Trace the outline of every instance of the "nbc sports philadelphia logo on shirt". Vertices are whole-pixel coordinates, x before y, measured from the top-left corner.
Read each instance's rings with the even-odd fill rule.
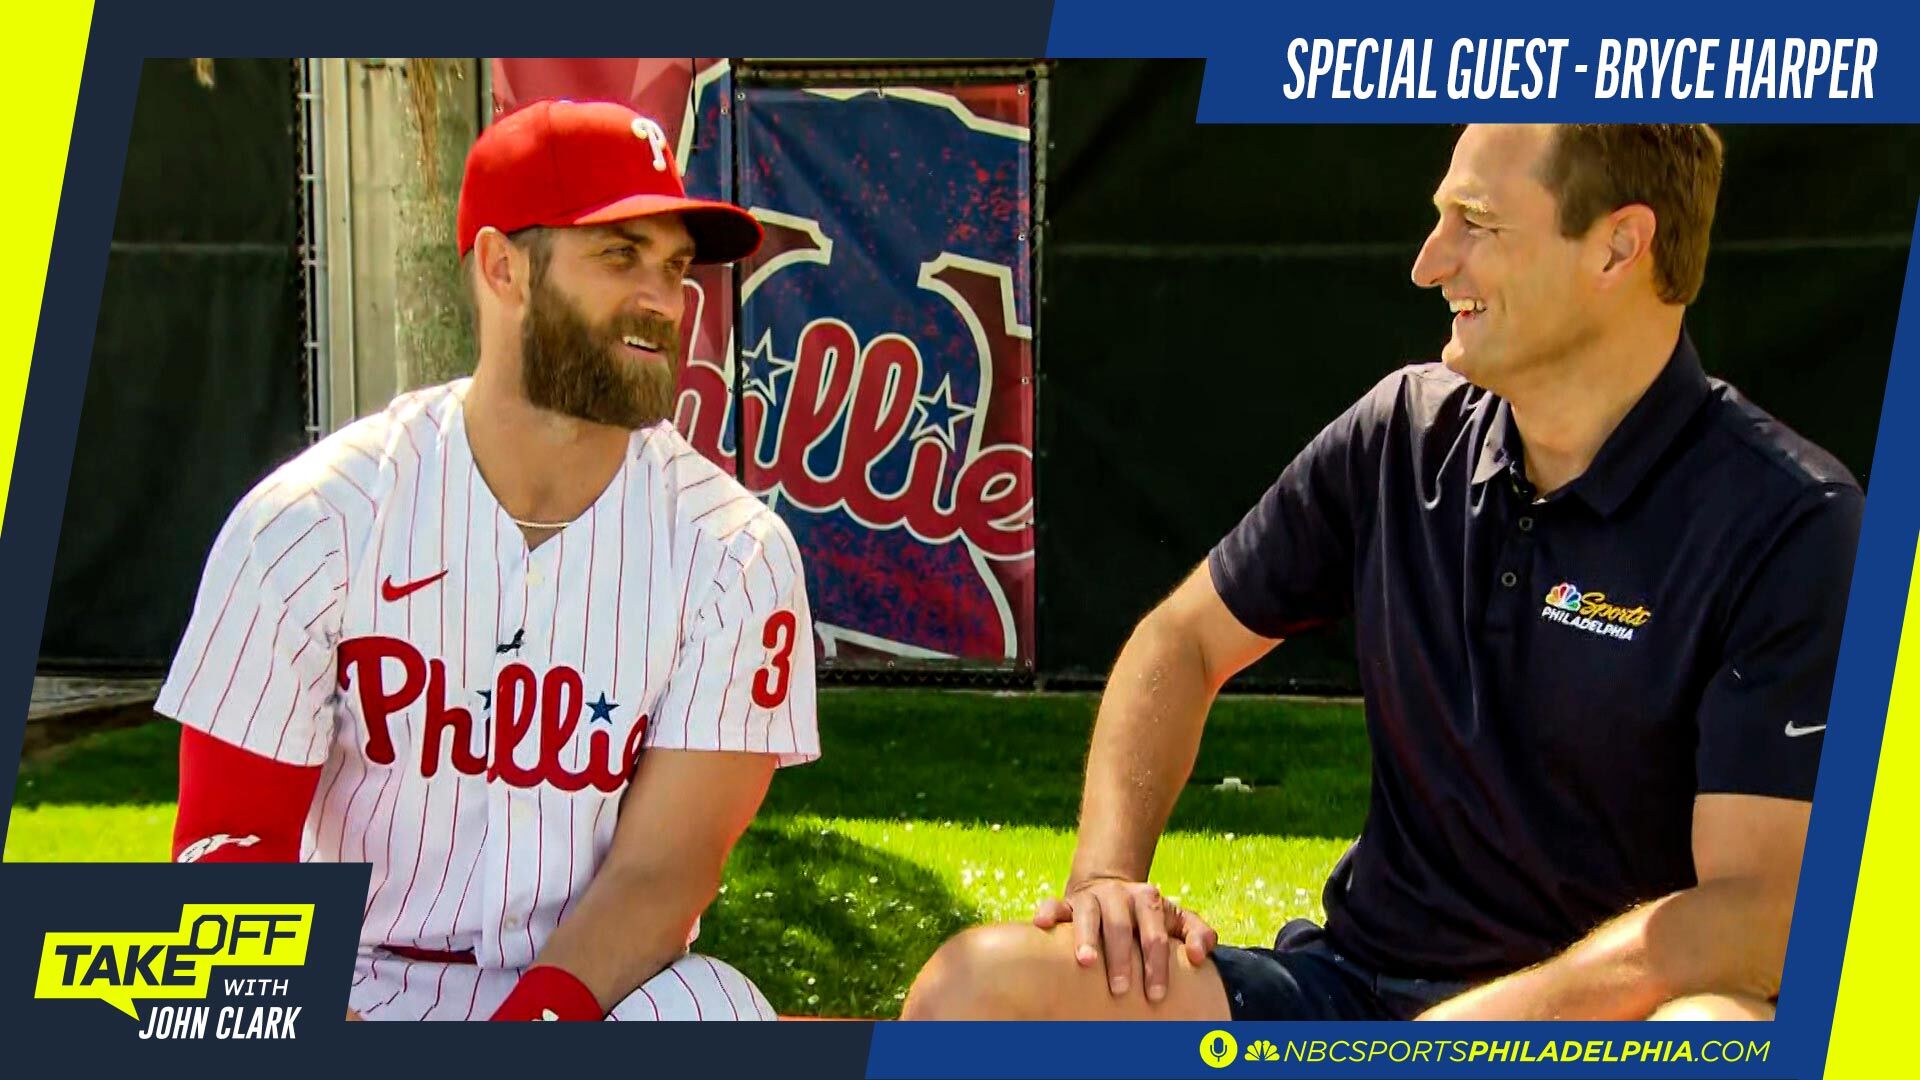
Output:
[[[1547,591],[1541,618],[1603,637],[1626,641],[1633,640],[1636,629],[1644,626],[1650,619],[1652,613],[1642,605],[1626,606],[1610,602],[1606,593],[1599,591],[1582,591],[1576,584],[1564,581]]]

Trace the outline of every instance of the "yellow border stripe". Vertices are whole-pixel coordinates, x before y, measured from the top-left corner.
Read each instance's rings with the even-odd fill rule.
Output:
[[[15,40],[34,44],[12,54],[0,68],[0,99],[19,104],[9,119],[8,167],[0,172],[0,203],[9,207],[9,234],[15,245],[12,258],[0,261],[0,527],[4,527],[6,507],[59,200],[74,118],[93,4],[85,2],[26,5],[14,12]]]
[[[1920,885],[1920,861],[1913,857],[1914,836],[1920,833],[1920,788],[1911,781],[1920,771],[1920,744],[1912,727],[1920,718],[1920,561],[1917,557],[1908,596],[1856,896],[1830,1046],[1827,1075],[1833,1077],[1892,1075],[1909,1067],[1899,1039],[1892,1036],[1910,1026],[1915,960],[1912,899]]]

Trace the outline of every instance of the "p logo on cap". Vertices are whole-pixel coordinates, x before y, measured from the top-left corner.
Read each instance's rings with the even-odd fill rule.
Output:
[[[728,202],[688,197],[664,128],[656,121],[616,102],[579,102],[549,99],[530,104],[503,117],[481,133],[468,155],[456,223],[456,241],[461,257],[468,256],[480,231],[489,227],[510,235],[524,228],[604,225],[657,214],[678,214],[695,243],[695,263],[716,264],[743,259],[757,250],[765,235],[750,213]]]
[[[635,136],[648,142],[653,150],[653,165],[656,170],[665,170],[668,166],[667,150],[668,144],[665,132],[657,122],[648,117],[638,116],[633,119],[631,127]]]

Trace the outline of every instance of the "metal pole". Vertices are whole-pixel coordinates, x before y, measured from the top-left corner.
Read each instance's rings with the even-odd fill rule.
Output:
[[[358,415],[359,395],[355,340],[349,117],[348,74],[345,59],[307,59],[311,73],[312,107],[317,121],[313,126],[313,195],[316,325],[323,359],[325,405],[319,421],[330,431],[339,429]]]
[[[326,234],[322,219],[325,203],[325,183],[321,165],[324,152],[315,118],[319,98],[317,60],[305,58],[298,60],[297,114],[301,136],[300,205],[301,254],[306,330],[303,357],[306,367],[308,406],[306,432],[311,443],[327,434],[332,408],[327,291],[328,274]]]

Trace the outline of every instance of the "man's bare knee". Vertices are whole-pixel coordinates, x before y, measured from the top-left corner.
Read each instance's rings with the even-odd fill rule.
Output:
[[[1757,998],[1728,994],[1699,994],[1676,999],[1663,1005],[1650,1016],[1649,1020],[1676,1021],[1772,1020],[1775,1013],[1774,1006]]]
[[[902,1020],[1020,1019],[1036,1017],[1044,1012],[1049,980],[1041,977],[1049,958],[1071,965],[1071,959],[1050,956],[1056,949],[1047,933],[1025,924],[1000,924],[972,928],[947,941],[926,964],[916,978],[903,1007]]]
[[[1045,932],[1027,924],[1003,924],[970,929],[943,945],[918,976],[903,1008],[903,1019],[1098,1020],[1227,1020],[1230,1014],[1225,987],[1214,964],[1192,965],[1180,947],[1173,947],[1165,1000],[1150,1003],[1138,983],[1118,997],[1110,992],[1103,964],[1081,965],[1074,957],[1075,933],[1069,925]]]

